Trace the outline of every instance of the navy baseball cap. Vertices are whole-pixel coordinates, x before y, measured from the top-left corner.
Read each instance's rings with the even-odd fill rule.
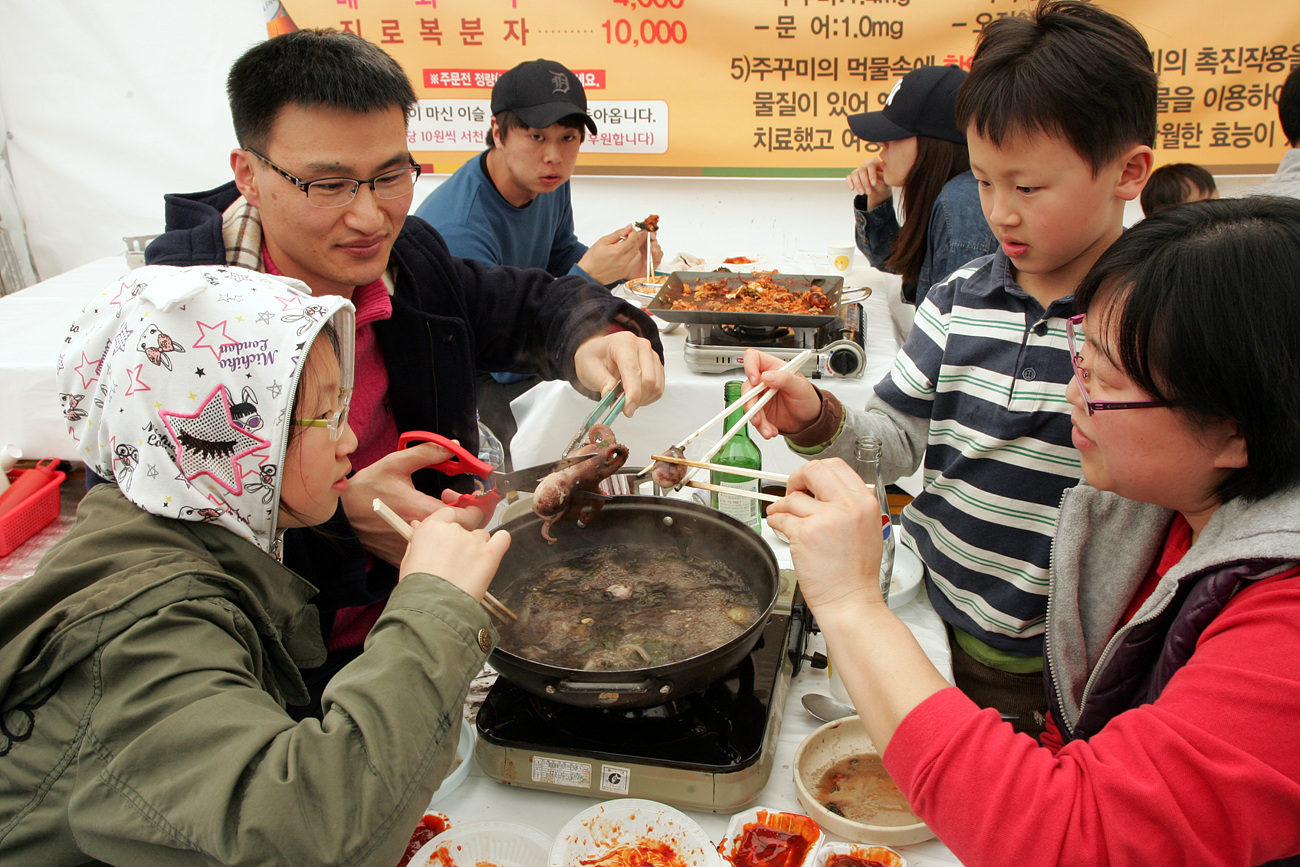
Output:
[[[537,129],[546,128],[566,117],[578,114],[592,134],[597,133],[596,125],[587,112],[587,102],[584,88],[575,75],[565,66],[553,61],[540,59],[519,64],[503,74],[492,88],[491,111],[493,115],[509,109],[527,126]]]
[[[957,66],[927,66],[913,70],[896,83],[882,111],[851,115],[848,119],[851,129],[859,138],[874,142],[888,142],[920,135],[966,144],[965,132],[957,128],[955,117],[955,100],[967,74]]]

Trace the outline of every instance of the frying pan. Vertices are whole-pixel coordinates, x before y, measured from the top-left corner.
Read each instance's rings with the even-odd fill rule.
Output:
[[[617,671],[587,671],[530,660],[513,647],[505,634],[488,661],[501,676],[530,693],[552,701],[582,707],[646,707],[661,704],[703,688],[725,675],[750,653],[759,640],[779,591],[779,569],[775,556],[765,541],[746,525],[711,508],[690,501],[664,497],[620,496],[608,500],[592,524],[579,530],[574,524],[556,525],[553,531],[559,541],[549,546],[541,536],[541,519],[529,512],[502,525],[511,533],[512,543],[491,586],[495,595],[509,594],[510,588],[544,566],[598,548],[617,545],[662,547],[725,562],[749,583],[757,598],[761,614],[744,632],[719,646],[690,658],[655,666]]]
[[[814,287],[819,287],[832,303],[825,314],[808,314],[671,309],[672,300],[681,296],[684,285],[693,285],[700,281],[711,282],[721,281],[738,287],[761,275],[753,273],[675,271],[671,273],[667,281],[645,309],[657,317],[667,321],[691,324],[765,326],[821,326],[832,322],[838,315],[844,280],[842,276],[800,275],[774,273],[770,275],[774,282],[795,293],[805,292]]]

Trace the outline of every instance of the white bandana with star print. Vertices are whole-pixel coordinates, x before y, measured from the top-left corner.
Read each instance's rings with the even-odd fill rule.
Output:
[[[57,368],[57,385],[68,430],[88,468],[117,485],[130,500],[151,513],[180,520],[216,522],[272,554],[279,552],[276,542],[281,468],[288,443],[290,414],[298,378],[313,340],[328,321],[338,334],[342,387],[352,387],[355,316],[351,302],[335,296],[314,297],[301,281],[225,266],[148,266],[131,272],[91,301],[73,323]]]

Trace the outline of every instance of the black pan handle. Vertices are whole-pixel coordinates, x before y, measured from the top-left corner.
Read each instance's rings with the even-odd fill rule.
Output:
[[[591,693],[646,694],[655,689],[655,682],[651,680],[646,680],[636,683],[588,682],[577,681],[561,680],[554,683],[557,691],[569,692],[582,694]]]

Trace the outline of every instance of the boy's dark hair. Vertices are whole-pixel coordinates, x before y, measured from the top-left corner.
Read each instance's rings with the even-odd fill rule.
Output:
[[[1082,1],[1056,0],[1039,4],[1027,17],[1001,17],[986,25],[977,42],[969,74],[957,97],[956,110],[958,124],[999,146],[1009,138],[1041,132],[1063,138],[1096,172],[1133,145],[1154,146],[1157,121],[1157,79],[1145,38],[1122,18]]]
[[[1282,87],[1277,99],[1280,122],[1285,136],[1292,147],[1300,147],[1300,66],[1292,69]]]
[[[367,113],[397,107],[409,115],[418,102],[407,75],[393,58],[377,46],[351,33],[328,29],[302,29],[258,43],[234,62],[227,78],[227,90],[236,137],[242,148],[265,149],[278,113],[287,104],[338,109],[356,113]]]
[[[522,121],[514,111],[504,110],[495,115],[500,136],[504,143],[511,130],[528,128],[527,124]],[[568,129],[575,129],[579,132],[582,141],[585,141],[586,126],[582,115],[574,114],[560,119],[555,123]],[[488,150],[495,148],[495,142],[489,125],[485,138]]]
[[[908,175],[902,186],[902,200],[905,218],[893,245],[887,268],[901,276],[904,284],[913,286],[917,283],[927,251],[927,239],[932,207],[946,183],[954,176],[970,169],[969,153],[967,145],[919,134],[916,138],[916,156]]]
[[[1141,207],[1145,216],[1150,216],[1160,209],[1188,201],[1194,191],[1199,191],[1205,198],[1218,189],[1212,174],[1202,167],[1189,163],[1173,163],[1154,169],[1140,195]]]
[[[1130,228],[1101,255],[1074,295],[1076,310],[1086,311],[1099,300],[1112,301],[1103,332],[1118,322],[1115,350],[1121,369],[1143,390],[1154,398],[1170,401],[1196,423],[1235,420],[1246,440],[1249,465],[1233,471],[1213,492],[1224,502],[1239,496],[1256,500],[1300,482],[1300,377],[1295,376],[1295,360],[1300,354],[1300,199],[1260,196],[1182,204],[1166,208]]]

